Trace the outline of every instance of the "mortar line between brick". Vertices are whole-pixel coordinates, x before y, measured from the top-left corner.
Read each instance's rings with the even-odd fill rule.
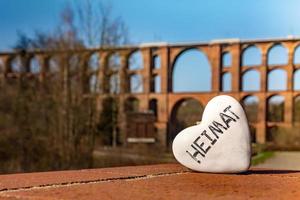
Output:
[[[13,192],[26,191],[42,189],[54,188],[65,187],[75,186],[80,185],[91,184],[104,183],[114,181],[130,181],[146,179],[154,178],[159,177],[175,175],[179,175],[184,174],[190,172],[188,171],[182,171],[178,172],[162,173],[161,173],[145,175],[129,176],[123,177],[110,178],[98,179],[92,180],[67,182],[50,184],[46,184],[35,186],[17,187],[19,188],[0,189],[0,194],[3,194]]]

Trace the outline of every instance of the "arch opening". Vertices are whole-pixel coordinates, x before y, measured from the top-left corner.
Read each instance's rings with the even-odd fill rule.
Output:
[[[249,70],[244,73],[243,72],[242,79],[242,91],[260,91],[260,73],[258,71],[254,70]]]
[[[295,49],[293,57],[293,63],[296,64],[300,64],[300,46],[297,46]]]
[[[109,56],[108,61],[108,68],[115,70],[116,70],[120,69],[121,65],[121,61],[120,57],[118,53],[113,53],[113,54]]]
[[[77,73],[80,69],[80,60],[79,55],[75,54],[70,57],[68,62],[69,66],[69,71],[72,72]]]
[[[275,95],[269,98],[267,103],[268,107],[267,112],[267,118],[268,122],[283,122],[284,120],[284,97],[279,95]]]
[[[114,141],[113,135],[114,129],[116,132],[117,137],[119,135],[118,131],[118,127],[116,127],[116,121],[118,113],[118,106],[116,98],[108,97],[102,100],[102,107],[103,109],[101,113],[100,112],[99,125],[101,133],[100,139],[102,144],[108,146],[114,145],[113,144],[113,139]],[[115,139],[118,144],[118,138],[119,137],[115,138]]]
[[[176,103],[173,107],[170,118],[170,130],[168,139],[168,143],[171,144],[175,137],[180,131],[189,126],[194,125],[197,121],[201,121],[203,112],[204,111],[204,107],[200,102],[195,99],[191,98],[186,98],[188,99],[183,99]]]
[[[92,93],[99,93],[100,91],[100,89],[98,79],[96,74],[92,74],[89,79],[89,91]]]
[[[179,54],[173,66],[172,77],[172,91],[176,93],[181,92],[206,92],[211,91],[211,69],[210,64],[205,54],[200,51],[196,49],[188,49]]]
[[[226,67],[224,68],[228,67],[231,67],[232,63],[232,58],[231,53],[227,52],[226,52],[222,54],[222,67]]]
[[[258,109],[259,101],[258,97],[254,96],[248,96],[243,99],[242,104],[246,113],[248,121],[252,123],[254,123],[258,122]]]
[[[131,70],[135,70],[142,69],[143,67],[143,57],[141,52],[140,51],[136,51],[130,55],[129,60],[129,69]]]
[[[243,50],[242,57],[242,66],[257,66],[261,65],[261,52],[259,48],[254,45],[252,45]]]
[[[286,48],[283,45],[279,44],[275,44],[270,48],[268,52],[267,63],[269,65],[284,65],[288,63],[288,52]]]
[[[249,126],[250,132],[251,141],[252,143],[256,143],[256,127],[250,124]]]
[[[34,57],[30,59],[30,72],[35,74],[40,73],[41,69],[41,67],[39,61],[36,57]]]
[[[158,103],[157,99],[151,99],[149,102],[149,110],[153,113],[156,118],[157,116],[158,112],[157,114],[158,108]]]
[[[225,92],[230,92],[232,90],[231,83],[232,82],[231,77],[231,73],[227,72],[228,73],[224,73],[222,76],[222,91]]]
[[[50,57],[52,58],[48,59],[48,69],[50,73],[55,73],[60,71],[59,68],[59,59],[56,57]]]
[[[130,92],[133,93],[142,93],[143,91],[143,83],[142,76],[138,74],[134,74],[130,76]]]
[[[120,92],[120,79],[118,74],[113,74],[110,76],[109,83],[109,90],[110,94],[119,94]]]
[[[298,96],[294,98],[294,103],[293,101],[294,105],[293,116],[293,121],[296,122],[300,122],[300,96]]]
[[[95,52],[97,53],[93,53],[90,57],[88,63],[89,68],[91,71],[95,71],[99,69],[100,63],[99,53]]]
[[[154,57],[153,55],[152,64],[152,68],[155,69],[159,69],[161,66],[161,61],[160,56],[156,55]]]
[[[283,91],[287,89],[287,74],[285,70],[281,69],[275,69],[268,73],[268,91]]]
[[[293,89],[296,90],[300,90],[300,69],[299,69],[294,72],[293,83]]]
[[[267,129],[266,140],[268,142],[274,142],[277,134],[279,130],[279,127],[278,126],[275,126],[271,127]]]
[[[151,86],[151,92],[158,93],[162,92],[161,91],[161,82],[160,77],[159,75],[155,75],[152,77]]]
[[[22,72],[24,70],[23,67],[23,66],[20,56],[16,56],[18,57],[14,57],[10,62],[11,71],[14,72],[19,73],[17,72]]]
[[[139,111],[139,100],[137,98],[133,97],[130,97],[125,100],[124,109],[126,113],[140,112]]]

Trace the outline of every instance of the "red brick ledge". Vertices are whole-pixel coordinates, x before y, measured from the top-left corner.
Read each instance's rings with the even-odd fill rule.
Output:
[[[242,174],[218,174],[198,173],[192,172],[181,166],[176,164],[158,165],[98,169],[71,171],[50,172],[3,175],[0,176],[0,199],[76,199],[293,199],[300,199],[300,172],[295,171],[273,170],[254,169]]]

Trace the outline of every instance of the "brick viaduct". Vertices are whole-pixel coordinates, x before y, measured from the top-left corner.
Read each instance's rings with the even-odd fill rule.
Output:
[[[86,68],[88,77],[98,80],[99,88],[89,91],[95,93],[100,102],[108,96],[111,91],[108,86],[112,75],[116,75],[119,77],[117,82],[119,85],[117,91],[120,102],[120,112],[124,111],[125,102],[129,99],[135,99],[139,101],[138,108],[139,111],[155,110],[157,117],[155,124],[157,132],[156,138],[160,144],[164,145],[168,144],[172,128],[171,119],[175,108],[184,100],[192,98],[198,100],[203,106],[212,98],[217,95],[224,94],[230,95],[241,101],[250,96],[254,96],[258,98],[258,111],[257,121],[251,124],[256,128],[256,142],[265,144],[267,136],[267,130],[273,126],[290,127],[297,122],[293,119],[294,103],[296,98],[300,95],[300,91],[294,90],[295,74],[298,68],[300,70],[300,64],[294,64],[294,58],[295,52],[300,44],[300,39],[289,38],[285,39],[249,40],[242,41],[238,40],[232,40],[214,41],[207,43],[177,44],[170,44],[160,43],[146,44],[139,46],[127,46],[116,48],[111,48],[91,49],[54,52],[46,51],[35,51],[27,52],[25,58],[20,61],[15,61],[18,57],[18,53],[0,53],[1,76],[4,80],[9,77],[19,77],[20,73],[29,76],[38,76],[41,81],[45,81],[52,65],[54,66],[52,58],[56,57],[59,64],[60,70],[67,61],[75,54],[82,65],[88,65],[92,56],[96,55],[97,62],[97,66],[93,68]],[[173,73],[175,64],[178,58],[185,52],[192,49],[199,50],[206,55],[211,67],[211,92],[173,92]],[[284,112],[282,121],[272,122],[267,119],[268,105],[268,100],[275,95],[279,95],[284,97]],[[284,69],[286,76],[286,90],[276,91],[272,91],[268,90],[268,76],[273,70]],[[243,74],[253,70],[258,72],[260,80],[258,91],[243,91]],[[274,65],[269,64],[268,59],[269,54],[272,48],[279,45],[287,50],[287,60],[286,64]],[[242,62],[243,54],[251,47],[256,47],[260,52],[260,63],[254,66],[248,66]],[[130,69],[130,56],[137,52],[141,52],[143,67],[136,69]],[[142,82],[142,91],[133,93],[130,78],[135,75],[140,75]],[[223,85],[222,76],[227,73],[231,73],[231,91],[226,92],[222,91]],[[117,63],[118,68],[110,67],[110,57],[117,54],[120,59]],[[232,60],[229,67],[223,67],[223,58],[226,54],[230,54]],[[160,84],[160,91],[156,91],[155,84]],[[160,76],[160,82],[156,83],[154,79]],[[18,69],[18,65],[26,67],[23,69]],[[34,65],[33,59],[37,60]]]

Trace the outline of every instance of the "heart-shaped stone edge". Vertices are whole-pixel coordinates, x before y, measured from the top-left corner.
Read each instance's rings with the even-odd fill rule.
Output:
[[[251,155],[252,151],[251,146],[251,141],[249,125],[247,117],[245,112],[242,106],[239,101],[232,97],[227,95],[220,95],[211,99],[207,104],[204,109],[202,117],[202,121],[196,125],[188,127],[179,132],[176,136],[173,141],[172,148],[173,154],[176,160],[183,165],[192,170],[200,172],[217,173],[239,173],[247,171],[250,168],[251,164]],[[210,114],[208,113],[210,105],[217,103],[216,102],[221,97],[226,99],[227,98],[233,101],[238,105],[241,110],[246,123],[246,128],[249,129],[245,131],[248,136],[248,143],[246,148],[246,152],[250,155],[249,158],[248,162],[240,169],[228,170],[221,171],[207,170],[205,171],[196,169],[192,167],[187,166],[186,164],[181,162],[181,160],[177,158],[174,152],[175,144],[176,138],[180,137],[183,134],[188,134],[186,133],[190,129],[198,128],[203,122],[205,123],[206,116]]]

